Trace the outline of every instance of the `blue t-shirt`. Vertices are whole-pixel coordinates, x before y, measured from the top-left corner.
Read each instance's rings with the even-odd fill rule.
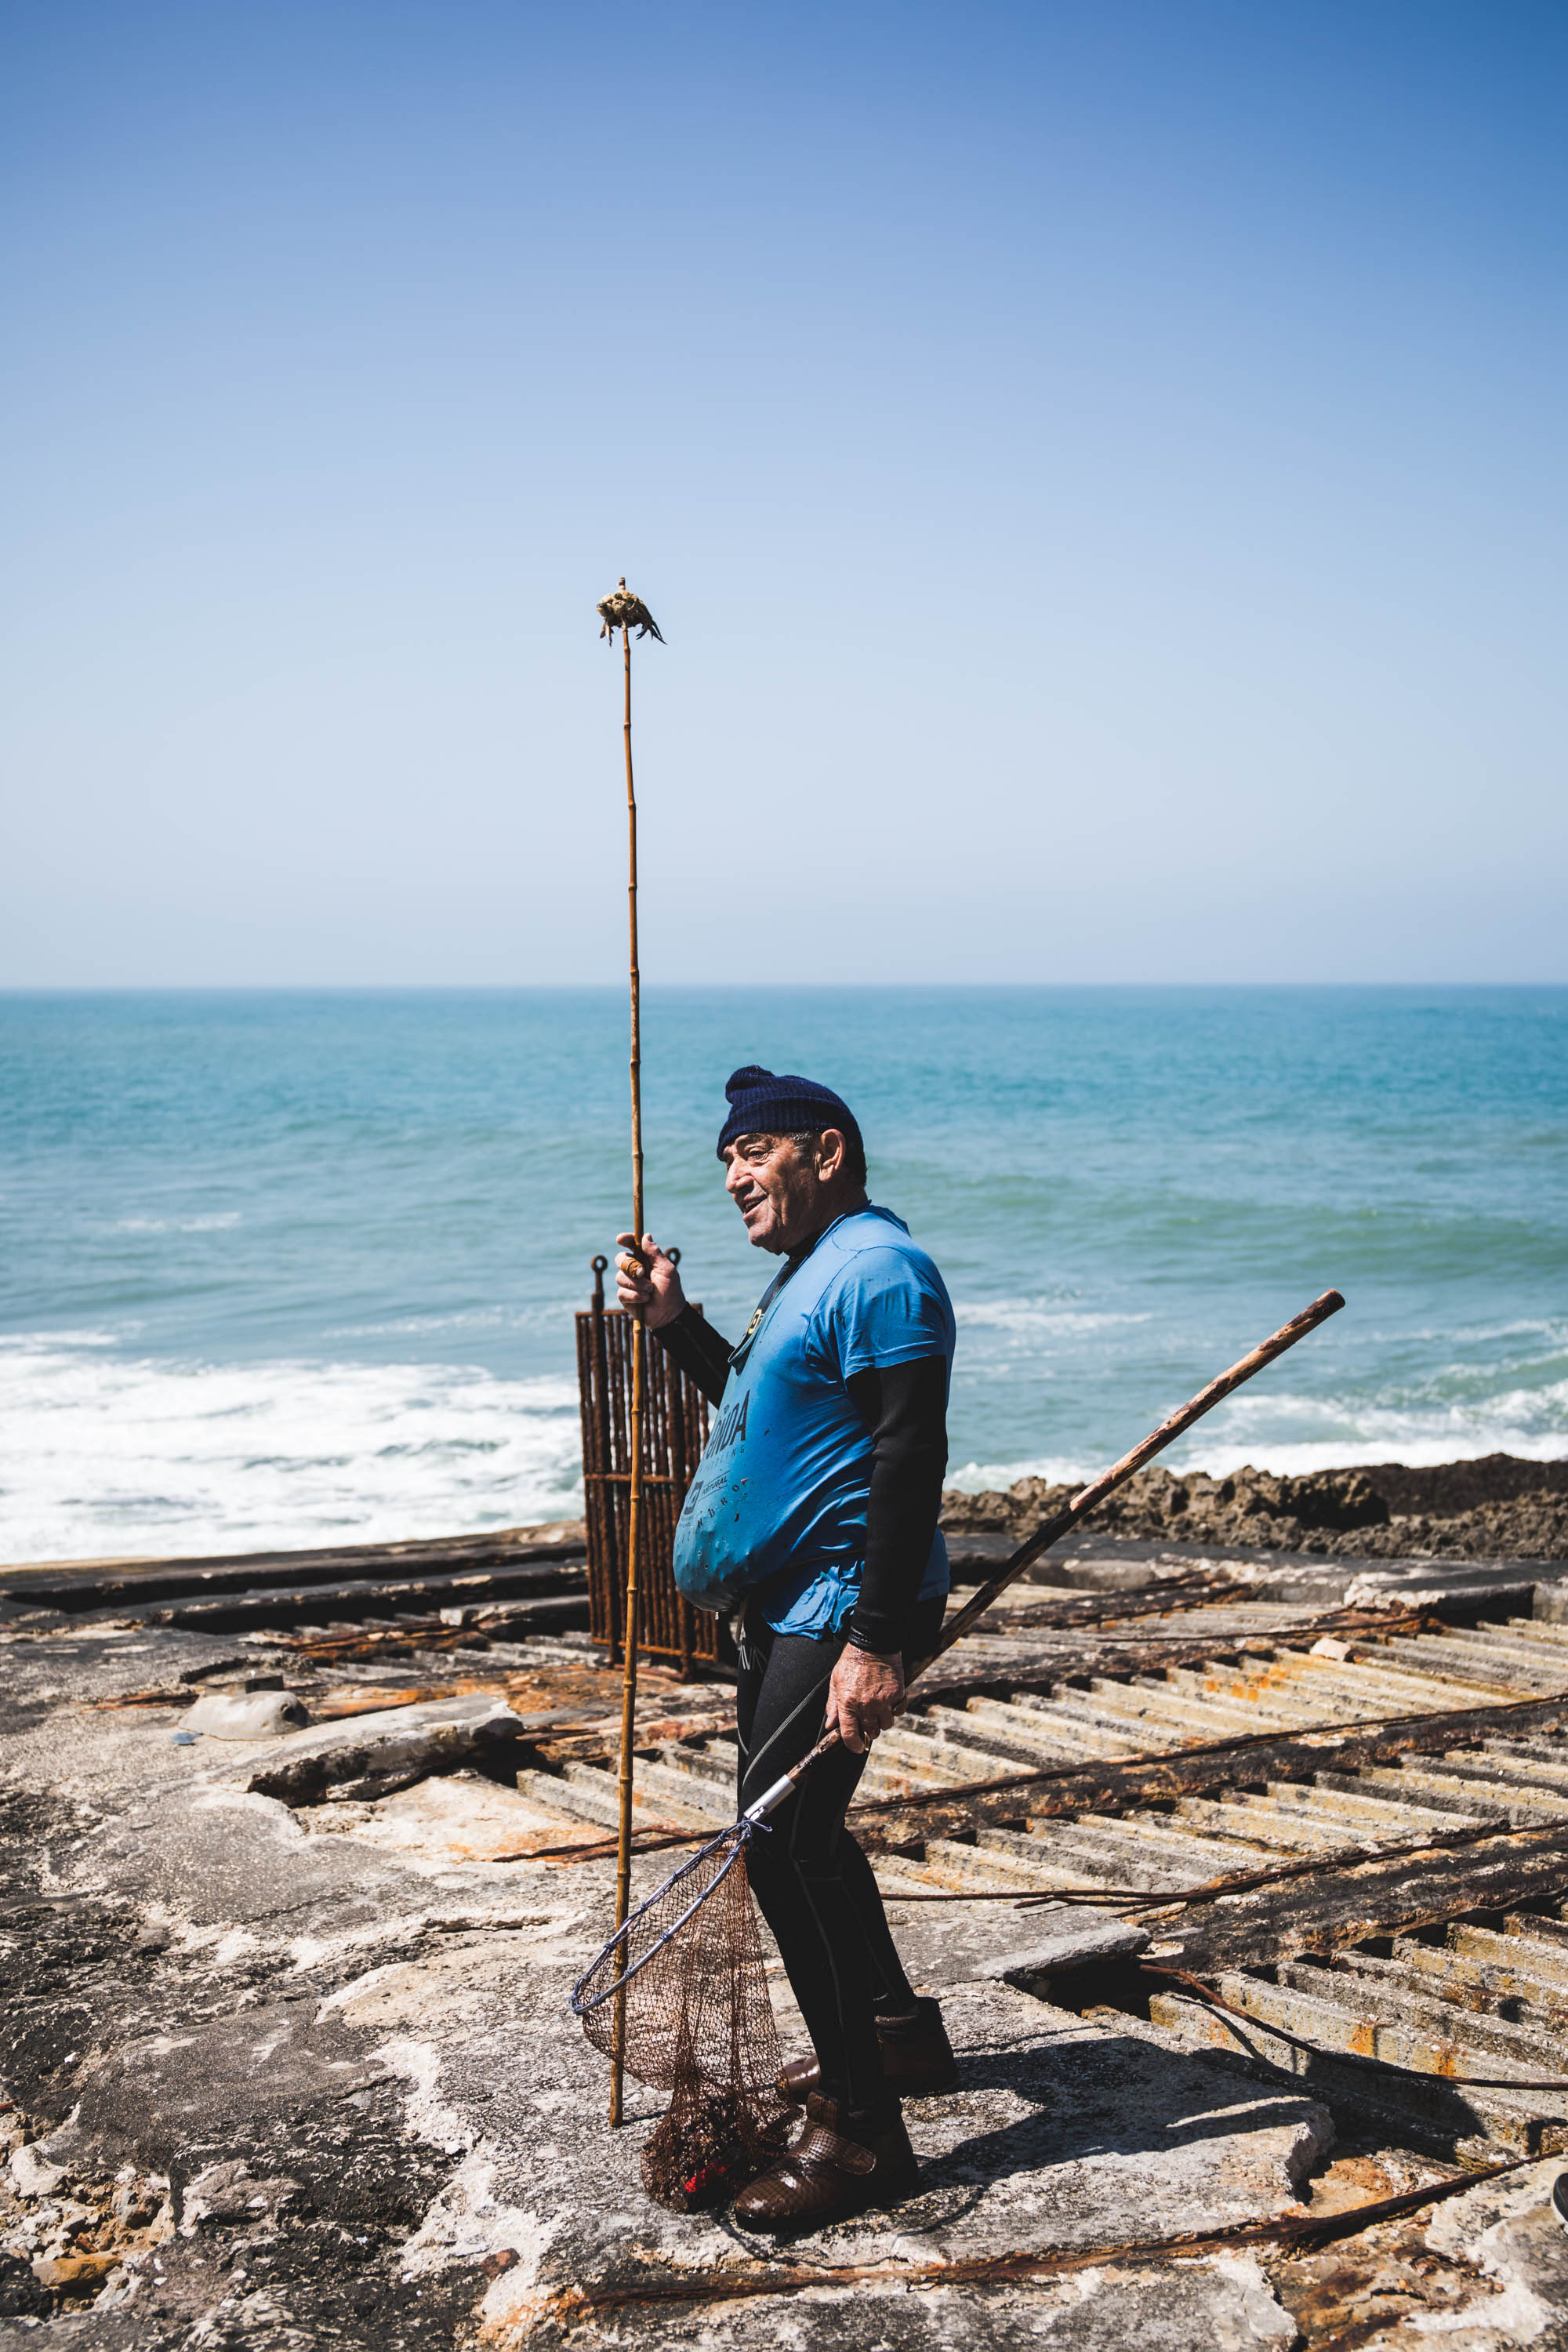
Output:
[[[777,1632],[826,1635],[838,1630],[854,1608],[863,1569],[873,1439],[845,1383],[857,1371],[942,1355],[951,1369],[955,1333],[952,1304],[936,1266],[893,1213],[869,1204],[828,1226],[804,1259],[774,1278],[733,1356],[721,1406],[676,1530],[674,1570],[679,1588],[695,1605],[722,1612],[762,1586],[764,1619]],[[947,1592],[949,1580],[946,1548],[939,1529],[919,1590],[922,1599]]]

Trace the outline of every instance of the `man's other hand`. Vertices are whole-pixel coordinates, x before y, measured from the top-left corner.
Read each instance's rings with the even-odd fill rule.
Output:
[[[830,1678],[825,1724],[829,1730],[837,1727],[845,1746],[853,1753],[864,1755],[878,1734],[889,1727],[904,1705],[905,1685],[901,1657],[895,1654],[881,1656],[849,1646],[845,1649]]]
[[[632,1233],[617,1234],[616,1282],[619,1303],[624,1307],[643,1307],[647,1327],[654,1331],[671,1322],[683,1310],[686,1302],[676,1266],[668,1255],[658,1247],[650,1234],[644,1235],[636,1259],[627,1255],[636,1245]]]

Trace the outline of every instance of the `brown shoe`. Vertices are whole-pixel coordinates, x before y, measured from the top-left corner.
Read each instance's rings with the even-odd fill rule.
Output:
[[[805,2101],[805,2123],[796,2145],[749,2184],[734,2200],[733,2215],[746,2228],[773,2231],[810,2230],[858,2214],[871,2206],[891,2204],[911,2193],[918,2186],[918,2165],[901,2119],[895,2108],[892,2123],[870,2129],[841,2110],[837,2103],[811,2093]]]
[[[878,2034],[882,2054],[885,2083],[889,2093],[903,2099],[937,2095],[959,2088],[958,2065],[943,2025],[939,2003],[933,1997],[918,1998],[912,2020],[878,2020]],[[778,2091],[792,2105],[800,2105],[816,2090],[821,2074],[816,2055],[786,2063],[776,2078]]]

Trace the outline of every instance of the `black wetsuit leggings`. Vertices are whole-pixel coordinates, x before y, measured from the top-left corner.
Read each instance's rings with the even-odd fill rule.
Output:
[[[867,1762],[840,1745],[816,1764],[752,1842],[747,1856],[752,1885],[775,1940],[819,2061],[822,2094],[855,2109],[879,2109],[887,2104],[876,2015],[909,2012],[915,1998],[895,1948],[870,1864],[844,1823],[846,1811]],[[822,1737],[828,1681],[845,1645],[842,1639],[776,1634],[752,1612],[742,1642],[737,1698],[740,1806],[744,1811]],[[911,1622],[905,1666],[931,1654],[946,1604],[940,1599],[918,1604]]]

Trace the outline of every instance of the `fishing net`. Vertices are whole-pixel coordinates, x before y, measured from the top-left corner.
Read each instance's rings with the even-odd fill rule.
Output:
[[[721,2202],[768,2165],[783,2146],[793,2111],[775,2085],[783,2061],[767,1985],[761,1934],[744,1858],[753,1824],[742,1821],[707,1844],[637,1909],[574,1989],[573,2005],[592,2044],[650,2089],[669,2092],[671,2104],[642,2154],[642,2184],[655,2200],[684,2211]]]

